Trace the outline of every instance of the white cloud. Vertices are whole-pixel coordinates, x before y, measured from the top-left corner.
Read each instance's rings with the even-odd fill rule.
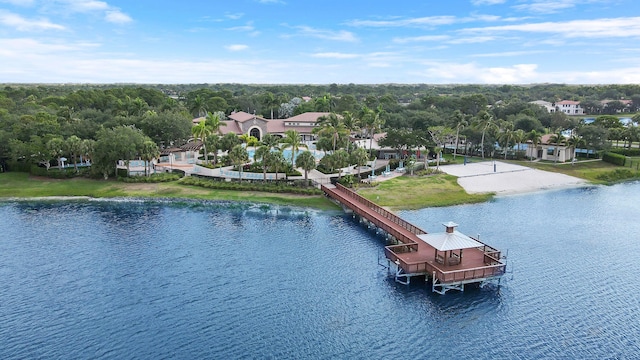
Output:
[[[502,4],[506,2],[506,0],[471,0],[471,3],[476,6],[487,5],[493,5]]]
[[[34,4],[34,0],[0,0],[0,3],[8,3],[13,5],[24,6],[30,6]]]
[[[482,43],[496,40],[497,38],[493,36],[473,36],[475,37],[471,37],[455,38],[448,41],[447,42],[447,43],[452,44],[463,44]]]
[[[81,43],[49,42],[49,43],[30,38],[15,38],[13,39],[0,39],[0,54],[4,57],[18,59],[27,59],[37,55],[55,55],[63,53],[68,53],[87,50],[92,50],[100,46],[100,44],[94,43]]]
[[[540,75],[536,72],[538,65],[534,64],[518,64],[507,67],[482,67],[474,63],[465,63],[465,64],[446,62],[425,62],[425,69],[417,74],[425,78],[425,82],[452,83],[480,83],[497,84],[530,83],[537,82]]]
[[[539,33],[554,34],[570,38],[580,38],[578,37],[591,38],[624,37],[636,37],[640,36],[640,17],[629,17],[625,18],[610,18],[587,20],[578,20],[559,22],[549,22],[533,23],[514,25],[496,26],[480,28],[468,28],[460,31],[464,33],[475,33],[482,32],[486,33],[497,32],[514,32]]]
[[[500,16],[477,14],[466,17],[459,17],[446,15],[442,16],[433,16],[414,18],[397,18],[386,20],[354,20],[347,22],[347,25],[357,27],[432,27],[480,21],[483,22],[494,22],[503,20]]]
[[[65,7],[70,11],[83,13],[97,11],[104,11],[110,8],[106,2],[93,0],[64,0],[60,1],[68,6]]]
[[[356,54],[347,53],[329,52],[325,52],[323,53],[316,53],[311,55],[312,57],[319,58],[323,58],[342,59],[351,59],[360,57],[360,55]]]
[[[348,25],[358,27],[403,27],[426,26],[433,26],[453,24],[461,20],[454,16],[429,16],[431,17],[426,17],[402,19],[382,20],[354,20],[347,23]]]
[[[543,14],[549,14],[556,13],[562,10],[575,7],[575,1],[542,1],[528,4],[515,5],[513,8],[520,11],[525,11]]]
[[[547,53],[550,51],[540,50],[534,50],[530,51],[510,51],[493,53],[475,54],[469,56],[473,57],[477,57],[479,58],[488,57],[508,57],[521,56],[538,54]]]
[[[226,29],[226,30],[237,31],[243,31],[250,32],[255,30],[254,25],[253,27],[253,22],[247,22],[246,25],[240,26],[231,27]]]
[[[399,38],[395,38],[392,40],[394,43],[398,43],[402,44],[416,42],[430,42],[445,41],[450,39],[452,37],[445,35],[426,35],[422,36],[410,37]]]
[[[131,17],[126,14],[121,12],[118,10],[111,10],[106,12],[105,16],[105,20],[112,23],[121,24],[129,23],[133,21]]]
[[[248,48],[248,46],[243,44],[235,44],[231,45],[225,46],[226,49],[230,51],[240,51],[247,50]]]
[[[31,31],[54,30],[65,30],[65,27],[61,25],[53,23],[46,19],[39,19],[35,20],[27,19],[17,14],[0,10],[0,25],[11,27],[19,31]]]
[[[307,26],[294,26],[293,28],[298,30],[298,34],[292,34],[286,35],[283,37],[300,36],[310,37],[317,38],[327,40],[339,41],[352,42],[357,42],[358,40],[354,34],[350,32],[342,30],[340,31],[334,31],[330,30],[318,29]]]
[[[571,9],[582,5],[596,3],[608,3],[612,0],[535,0],[530,3],[514,5],[513,8],[520,11],[526,11],[541,14],[551,14],[559,12],[566,9]]]
[[[243,17],[244,15],[244,13],[237,13],[233,14],[229,13],[227,13],[226,12],[225,17],[232,20],[237,20]]]

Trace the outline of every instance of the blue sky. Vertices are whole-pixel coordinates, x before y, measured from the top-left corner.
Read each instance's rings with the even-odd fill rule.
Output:
[[[545,82],[583,84],[640,83],[640,2],[636,0],[465,0],[380,1],[224,0],[197,1],[151,0],[0,0],[0,82],[23,83],[270,83],[340,83],[524,84]]]

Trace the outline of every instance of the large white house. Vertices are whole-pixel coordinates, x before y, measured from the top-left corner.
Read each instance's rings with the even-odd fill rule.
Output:
[[[580,102],[578,101],[565,100],[558,102],[555,104],[557,111],[563,112],[564,113],[568,115],[584,115],[584,109],[580,107]]]

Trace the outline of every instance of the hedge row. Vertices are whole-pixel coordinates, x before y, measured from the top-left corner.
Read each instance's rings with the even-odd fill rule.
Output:
[[[302,188],[283,184],[261,183],[250,182],[218,181],[194,177],[186,177],[179,183],[186,185],[192,185],[211,189],[226,190],[260,191],[262,192],[281,193],[287,193],[307,195],[320,195],[324,192],[314,187],[308,188]]]
[[[626,157],[623,155],[611,152],[608,152],[603,154],[602,159],[604,161],[615,165],[624,166],[626,161]]]
[[[176,181],[180,179],[182,175],[171,173],[157,173],[150,176],[143,176],[121,177],[119,179],[120,181],[128,183],[156,183]]]
[[[640,149],[638,148],[630,148],[632,149],[626,148],[615,148],[610,150],[610,152],[626,156],[631,156],[635,157],[636,156],[640,156]]]
[[[31,175],[51,178],[58,179],[67,179],[77,177],[81,177],[88,176],[89,172],[89,168],[79,168],[77,173],[74,168],[68,168],[62,169],[52,167],[48,170],[45,168],[34,165],[30,167],[29,172]]]

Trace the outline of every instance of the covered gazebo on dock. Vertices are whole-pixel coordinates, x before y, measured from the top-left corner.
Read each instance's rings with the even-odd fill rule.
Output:
[[[453,222],[442,223],[446,228],[445,233],[437,233],[421,234],[417,237],[432,246],[435,250],[434,257],[435,262],[447,266],[453,266],[461,264],[463,257],[463,250],[470,248],[479,248],[485,245],[454,229],[459,225]]]

